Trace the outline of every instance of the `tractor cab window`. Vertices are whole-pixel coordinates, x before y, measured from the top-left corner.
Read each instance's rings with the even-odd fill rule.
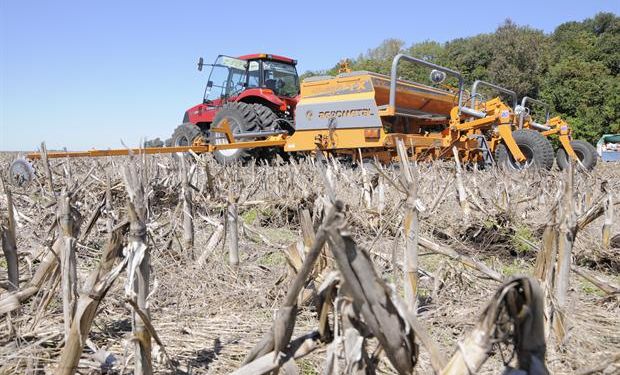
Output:
[[[246,71],[235,68],[231,68],[230,70],[228,82],[228,87],[226,92],[226,96],[229,97],[237,95],[245,89],[246,79]]]
[[[250,88],[255,88],[260,87],[260,69],[259,62],[254,60],[249,62],[248,67],[248,83],[247,87]]]
[[[213,65],[205,91],[204,100],[207,103],[234,95],[244,89],[246,80],[246,61],[226,56],[219,56]]]
[[[296,96],[299,92],[299,82],[296,69],[294,65],[273,61],[263,61],[264,86],[269,89],[273,90],[276,95],[291,97]]]

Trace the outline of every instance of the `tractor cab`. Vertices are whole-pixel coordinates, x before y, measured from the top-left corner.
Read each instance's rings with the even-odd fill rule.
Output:
[[[293,98],[299,94],[299,80],[296,69],[296,61],[278,56],[261,54],[243,56],[239,58],[221,55],[216,59],[215,63],[210,65],[212,68],[208,79],[203,102],[210,103],[232,100],[248,89],[256,89],[271,90],[276,96],[284,98]],[[199,70],[205,65],[201,57],[198,64]]]

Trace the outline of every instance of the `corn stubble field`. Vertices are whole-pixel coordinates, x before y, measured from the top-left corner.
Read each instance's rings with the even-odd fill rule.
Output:
[[[515,374],[555,374],[619,373],[620,369],[620,308],[619,299],[620,234],[620,167],[599,164],[593,172],[472,170],[450,162],[358,167],[338,160],[299,159],[262,164],[220,166],[207,154],[59,160],[35,163],[36,178],[25,188],[4,184],[0,198],[4,257],[0,257],[0,373],[150,373],[198,374],[267,373],[278,366],[283,374],[395,373],[499,374],[507,365],[529,369]],[[0,169],[5,172],[15,155],[3,154]]]

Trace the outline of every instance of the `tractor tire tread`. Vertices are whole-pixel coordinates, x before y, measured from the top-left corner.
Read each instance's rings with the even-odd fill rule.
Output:
[[[219,122],[219,118],[223,117],[226,113],[231,112],[237,112],[241,117],[243,121],[241,125],[243,131],[246,132],[255,131],[259,129],[260,125],[260,121],[254,108],[253,105],[247,103],[241,102],[228,102],[219,110],[214,119],[214,124]],[[224,115],[217,116],[221,114]]]
[[[178,146],[178,141],[181,137],[185,137],[188,141],[190,146],[192,144],[194,139],[199,136],[203,134],[202,131],[198,125],[191,123],[183,123],[174,130],[168,144],[168,140],[166,141],[166,145],[174,146]]]
[[[596,166],[598,159],[598,154],[596,149],[593,145],[588,142],[581,140],[572,140],[570,143],[574,150],[579,154],[583,155],[581,162],[586,169],[586,170],[591,171]],[[567,167],[568,163],[568,155],[564,149],[561,146],[558,150],[556,157],[556,161],[559,169],[563,170]]]
[[[262,104],[254,103],[252,105],[255,111],[258,118],[259,124],[260,122],[259,128],[262,130],[272,130],[276,127],[278,118],[276,114],[268,107]]]
[[[532,150],[534,154],[532,166],[542,169],[550,170],[553,166],[554,160],[554,152],[553,147],[547,138],[538,132],[530,129],[519,129],[512,132],[513,137],[518,145],[528,145]],[[512,162],[510,153],[506,145],[500,144],[496,150],[495,157],[499,165],[508,165]]]

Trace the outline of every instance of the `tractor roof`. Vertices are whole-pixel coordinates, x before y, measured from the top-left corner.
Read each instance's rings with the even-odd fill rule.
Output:
[[[296,64],[297,62],[296,60],[286,57],[278,55],[272,54],[260,53],[256,53],[258,54],[251,54],[240,56],[238,58],[243,60],[262,59],[267,59],[272,60],[279,61],[292,64]]]

